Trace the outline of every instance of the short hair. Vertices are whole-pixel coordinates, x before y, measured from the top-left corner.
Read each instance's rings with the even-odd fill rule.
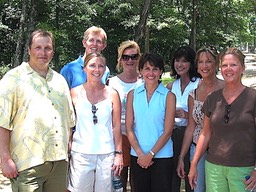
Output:
[[[97,52],[92,52],[94,53],[90,53],[86,55],[84,62],[84,68],[85,68],[91,59],[98,57],[102,58],[105,65],[106,67],[106,59],[101,53]]]
[[[228,47],[230,48],[226,48],[223,52],[220,53],[220,63],[222,63],[223,59],[224,56],[227,55],[231,54],[235,56],[240,62],[242,67],[245,68],[245,56],[238,48],[232,47]]]
[[[34,37],[38,36],[41,37],[49,37],[52,41],[52,45],[54,49],[54,38],[52,33],[43,29],[36,29],[36,30],[32,32],[29,38],[28,43],[28,44],[30,50],[33,42]]]
[[[146,62],[149,62],[149,64],[158,68],[164,73],[165,71],[164,65],[164,61],[162,57],[159,55],[155,53],[146,53],[142,55],[139,61],[138,69],[141,70],[142,70]],[[161,75],[160,78],[161,80]]]
[[[121,64],[121,60],[123,52],[127,49],[134,48],[136,49],[138,54],[139,54],[140,57],[141,55],[140,48],[138,44],[137,43],[137,42],[130,40],[126,40],[128,41],[123,41],[118,48],[118,53],[117,64],[116,68],[118,72],[121,72],[123,68]]]
[[[171,71],[170,75],[174,77],[175,79],[179,79],[180,77],[176,71],[174,65],[176,59],[179,59],[183,57],[187,60],[186,61],[190,62],[190,67],[188,72],[189,74],[190,81],[194,82],[197,79],[194,77],[200,77],[201,79],[201,75],[197,72],[197,66],[195,63],[195,58],[196,54],[194,50],[189,46],[182,46],[178,48],[173,54],[171,62]]]
[[[103,28],[95,26],[93,26],[89,28],[84,32],[84,39],[87,40],[90,33],[91,34],[101,34],[103,37],[103,43],[106,43],[107,39],[107,35]]]

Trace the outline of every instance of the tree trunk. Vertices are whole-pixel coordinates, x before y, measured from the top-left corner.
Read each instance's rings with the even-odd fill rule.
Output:
[[[196,49],[196,41],[197,29],[198,13],[198,0],[193,0],[192,4],[193,2],[192,8],[193,6],[192,15],[192,21],[191,30],[190,41],[190,45],[195,51]]]
[[[146,53],[149,52],[150,48],[150,44],[149,40],[150,36],[149,34],[150,34],[149,26],[146,25],[145,28],[145,48],[144,52]]]
[[[31,0],[30,3],[30,9],[27,9],[31,11],[28,13],[29,17],[28,20],[29,20],[27,33],[26,34],[26,43],[23,50],[23,61],[27,61],[29,60],[28,49],[28,43],[30,42],[28,42],[30,34],[35,30],[36,22],[35,20],[37,11],[36,10],[36,0]]]
[[[22,2],[22,6],[20,22],[19,29],[18,39],[17,41],[15,53],[14,58],[13,67],[14,67],[18,66],[21,62],[22,51],[22,47],[24,44],[24,29],[25,21],[27,17],[27,8],[28,0],[23,0]]]
[[[59,0],[56,0],[55,11],[55,21],[56,31],[59,31],[59,10],[60,12],[59,4]],[[54,62],[54,65],[58,68],[60,68],[59,63],[59,59],[60,61],[59,56],[59,52],[56,48],[56,45],[54,48],[55,53],[53,58]],[[56,41],[55,43],[57,43]]]
[[[255,52],[256,48],[256,31],[253,31],[253,53],[256,53],[256,50]],[[254,0],[253,2],[253,6],[255,15],[256,15],[256,1]],[[256,28],[255,23],[255,19],[254,21],[253,25],[254,24],[253,28],[255,29]]]
[[[144,0],[144,5],[141,13],[139,22],[137,28],[135,32],[135,40],[137,43],[140,39],[141,40],[145,33],[145,27],[147,23],[147,19],[150,11],[151,5],[151,0]]]

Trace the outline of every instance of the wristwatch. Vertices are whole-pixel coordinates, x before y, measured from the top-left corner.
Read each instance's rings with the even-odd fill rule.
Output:
[[[149,152],[154,158],[155,154],[151,149]]]
[[[123,153],[123,151],[120,151],[116,150],[115,153],[116,154],[122,155]]]

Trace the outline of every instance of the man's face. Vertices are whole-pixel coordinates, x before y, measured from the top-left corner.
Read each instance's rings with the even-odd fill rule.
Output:
[[[31,46],[32,47],[28,50],[29,52],[30,58],[29,62],[32,67],[32,68],[41,69],[48,67],[49,63],[50,63],[53,56],[53,43],[50,37],[36,36],[33,39]]]
[[[92,53],[95,52],[100,52],[105,49],[106,45],[106,42],[103,42],[103,38],[105,38],[100,34],[89,34],[87,38],[83,40],[83,45],[85,48],[86,54]]]

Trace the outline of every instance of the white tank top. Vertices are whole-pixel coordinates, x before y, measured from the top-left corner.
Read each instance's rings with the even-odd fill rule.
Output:
[[[99,102],[95,105],[97,109],[96,114],[98,121],[95,125],[93,122],[92,104],[87,100],[86,93],[82,85],[81,87],[84,90],[79,91],[79,94],[77,98],[75,108],[77,117],[76,130],[73,136],[72,149],[74,151],[85,154],[106,154],[110,153],[114,151],[114,142],[112,128],[112,109],[111,90],[112,89],[108,88],[108,98]],[[83,94],[83,97],[80,96]]]

